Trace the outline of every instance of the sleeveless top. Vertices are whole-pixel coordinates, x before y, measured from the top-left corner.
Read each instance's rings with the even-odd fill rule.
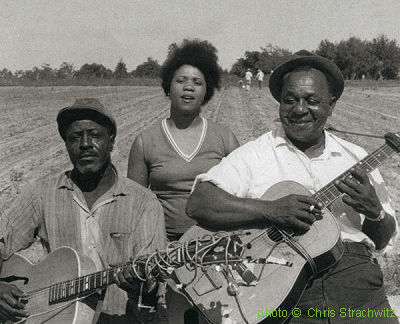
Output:
[[[141,133],[142,138],[145,162],[149,171],[149,182],[150,188],[156,195],[163,207],[165,216],[166,230],[169,237],[179,238],[188,228],[197,222],[187,216],[185,212],[186,203],[191,191],[194,180],[197,175],[206,172],[213,166],[219,163],[221,159],[229,154],[235,147],[231,147],[230,138],[231,132],[226,128],[202,117],[203,123],[203,131],[198,145],[193,153],[189,155],[185,155],[174,141],[167,127],[166,119],[148,128]]]

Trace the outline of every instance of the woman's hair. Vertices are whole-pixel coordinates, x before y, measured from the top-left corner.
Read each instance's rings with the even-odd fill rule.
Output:
[[[171,83],[175,72],[178,69],[183,65],[190,65],[195,67],[203,73],[206,83],[206,93],[202,104],[206,103],[211,99],[214,94],[214,90],[215,88],[219,89],[220,85],[220,71],[217,62],[218,58],[216,49],[212,44],[207,41],[196,40],[184,40],[179,47],[174,44],[170,46],[168,56],[161,68],[161,72],[162,86],[166,95],[169,95]]]

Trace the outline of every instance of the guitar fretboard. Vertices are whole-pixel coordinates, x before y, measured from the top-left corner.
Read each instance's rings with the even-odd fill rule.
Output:
[[[354,165],[369,173],[379,166],[384,162],[390,158],[396,151],[391,147],[387,144],[382,145],[382,146],[372,153]],[[323,207],[327,207],[337,199],[343,195],[336,187],[333,183],[337,180],[341,180],[350,175],[350,171],[346,171],[331,182],[325,186],[314,195],[314,198],[318,200],[323,206]]]
[[[49,287],[49,303],[52,304],[77,297],[84,296],[115,283],[114,276],[125,269],[133,267],[132,261],[118,266],[112,267],[105,270],[89,274],[84,276],[54,284]],[[174,266],[178,266],[182,264],[184,259],[183,254],[184,249],[180,247],[169,253],[167,258],[165,251],[158,253],[172,262]],[[139,258],[140,269],[137,271],[142,275],[141,270],[145,268],[146,261],[149,256],[143,256]],[[194,248],[188,247],[186,253],[191,253]]]
[[[54,284],[50,286],[49,296],[49,300],[50,304],[55,303],[75,297],[87,294],[94,291],[105,287],[111,284],[115,283],[114,275],[122,271],[126,268],[132,266],[131,262],[127,264],[111,268],[74,279]]]

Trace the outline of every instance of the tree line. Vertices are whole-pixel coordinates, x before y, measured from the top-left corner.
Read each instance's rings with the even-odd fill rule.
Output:
[[[326,39],[321,41],[317,48],[313,52],[334,61],[341,70],[346,79],[360,79],[364,77],[370,79],[397,79],[400,75],[400,48],[396,40],[389,40],[387,36],[381,35],[369,41],[354,37],[338,42],[332,42]],[[78,69],[71,63],[63,62],[57,70],[45,62],[40,68],[36,67],[30,70],[18,70],[13,72],[4,67],[0,72],[0,83],[5,84],[12,84],[19,80],[38,81],[44,80],[49,81],[67,79],[125,79],[139,77],[154,78],[159,76],[161,67],[157,60],[149,56],[146,61],[139,65],[132,71],[128,73],[126,65],[121,58],[113,70],[97,63],[85,63]],[[230,69],[229,74],[242,78],[248,68],[255,72],[259,68],[266,74],[270,73],[280,64],[289,58],[293,54],[290,50],[269,44],[257,51],[246,51],[243,57],[237,59]],[[168,54],[176,47],[177,43],[172,43],[168,48]],[[226,75],[229,71],[220,69]],[[212,44],[204,41],[215,49]]]
[[[96,63],[85,63],[77,70],[73,64],[67,62],[63,62],[58,69],[56,68],[53,69],[49,64],[45,63],[39,68],[37,66],[30,70],[17,70],[14,73],[6,68],[0,69],[0,79],[3,84],[12,83],[17,80],[41,81],[42,80],[48,81],[64,79],[123,79],[137,77],[156,77],[159,75],[161,67],[157,61],[150,57],[148,57],[146,62],[139,65],[135,69],[128,73],[126,65],[121,58],[114,70],[105,67],[104,65]]]
[[[396,40],[389,40],[387,36],[383,34],[369,41],[354,37],[338,42],[332,42],[326,39],[320,42],[317,48],[313,52],[335,62],[342,72],[345,78],[350,80],[366,78],[371,79],[398,79],[400,76],[400,48]],[[265,47],[261,47],[260,51],[246,51],[243,58],[238,58],[231,68],[230,73],[242,78],[248,68],[254,71],[260,68],[263,72],[269,74],[280,64],[289,58],[293,53],[287,49],[284,49],[270,44]]]

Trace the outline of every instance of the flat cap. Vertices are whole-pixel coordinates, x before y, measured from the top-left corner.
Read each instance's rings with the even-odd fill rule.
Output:
[[[61,136],[65,141],[65,132],[68,126],[73,122],[77,120],[83,120],[85,119],[92,120],[109,129],[110,131],[110,135],[116,135],[117,129],[115,120],[111,113],[110,113],[98,99],[94,98],[81,98],[76,100],[72,106],[65,107],[60,110],[57,116],[58,129]]]
[[[334,83],[332,86],[333,90],[333,94],[338,100],[342,93],[344,88],[344,77],[337,65],[332,61],[315,54],[309,52],[305,50],[301,50],[292,55],[294,56],[277,67],[271,75],[269,81],[269,88],[272,95],[279,103],[281,101],[282,79],[289,72],[293,71],[296,67],[303,66],[309,66],[319,70],[325,74],[328,73],[332,78]]]

